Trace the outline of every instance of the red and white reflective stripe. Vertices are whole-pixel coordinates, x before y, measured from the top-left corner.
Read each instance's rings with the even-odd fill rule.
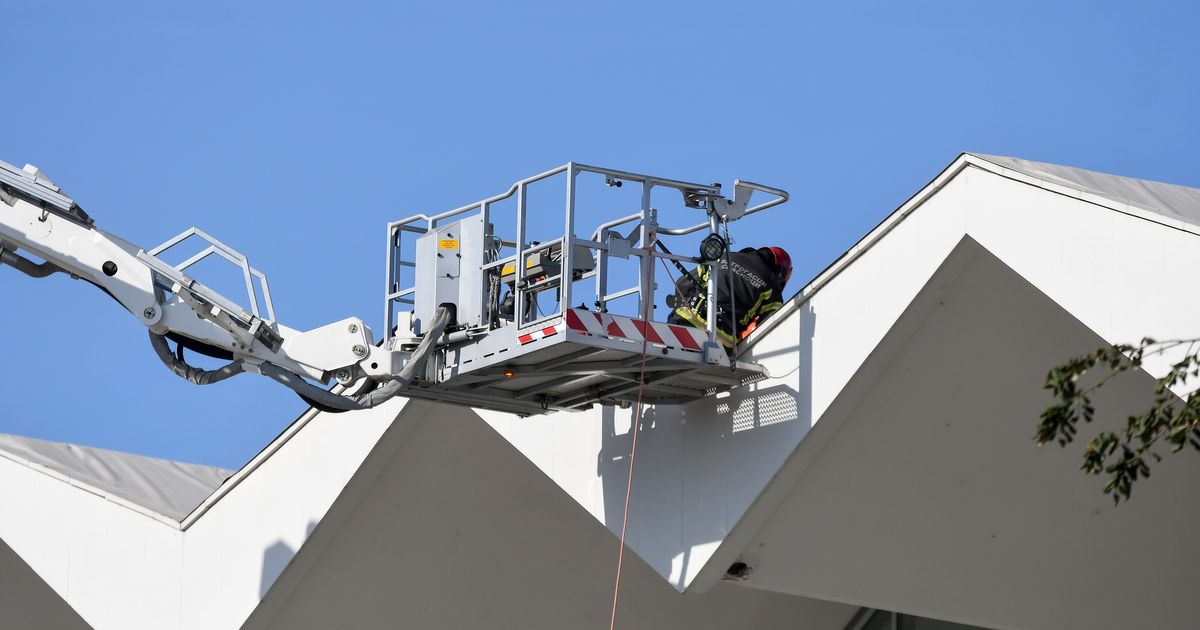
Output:
[[[564,315],[568,330],[598,336],[625,339],[637,342],[646,341],[653,344],[663,345],[691,351],[701,351],[708,339],[707,331],[687,326],[680,326],[657,322],[653,322],[605,313],[599,313],[581,309],[568,309]]]
[[[540,339],[552,336],[558,333],[561,327],[561,322],[526,334],[519,335],[518,340],[520,344],[524,345]]]

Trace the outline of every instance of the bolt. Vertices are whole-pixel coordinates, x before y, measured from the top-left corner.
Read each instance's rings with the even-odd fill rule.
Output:
[[[351,379],[351,374],[349,370],[345,368],[343,368],[336,371],[335,378],[340,382],[345,383]]]
[[[348,329],[349,333],[354,334],[358,333],[359,329],[359,327],[356,323],[353,323],[349,324]]]
[[[367,353],[366,347],[360,344],[357,344],[352,347],[352,351],[355,356],[360,357],[364,357]]]
[[[153,319],[157,312],[155,308],[151,307],[144,308],[143,314],[146,319]]]

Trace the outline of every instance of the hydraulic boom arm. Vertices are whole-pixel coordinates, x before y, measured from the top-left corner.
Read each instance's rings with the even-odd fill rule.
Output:
[[[276,323],[265,276],[250,266],[244,256],[194,227],[150,252],[95,227],[93,219],[36,167],[28,166],[21,170],[0,161],[0,262],[37,279],[61,272],[93,284],[112,297],[148,329],[154,351],[173,372],[194,384],[211,384],[246,371],[256,372],[285,384],[314,405],[335,412],[375,406],[393,396],[413,379],[445,327],[448,316],[430,327],[427,346],[411,353],[386,352],[375,346],[369,326],[355,317],[303,333]],[[252,308],[248,311],[189,277],[184,270],[212,254],[243,268]],[[170,266],[157,255],[193,237],[207,242],[207,248],[178,266]],[[231,362],[218,370],[203,370],[189,365],[168,346],[168,338],[187,349]],[[335,379],[355,396],[334,394],[308,382],[305,378],[325,383]],[[260,312],[253,281],[260,281],[267,313]],[[22,250],[46,261],[39,264],[20,254]],[[376,377],[366,378],[363,366],[369,365]]]

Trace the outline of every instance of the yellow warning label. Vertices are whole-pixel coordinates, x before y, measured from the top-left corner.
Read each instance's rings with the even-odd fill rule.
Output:
[[[512,263],[508,263],[502,267],[501,275],[505,276],[513,274],[515,271],[515,265]],[[526,260],[526,268],[529,269],[534,266],[534,260]]]
[[[459,249],[459,240],[455,239],[441,239],[439,242],[439,249],[446,250],[455,250]]]

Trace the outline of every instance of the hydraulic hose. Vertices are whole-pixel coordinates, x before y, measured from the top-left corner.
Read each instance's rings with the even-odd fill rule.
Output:
[[[206,370],[190,366],[175,355],[169,348],[166,338],[151,331],[149,334],[152,347],[162,362],[176,375],[196,385],[206,385],[220,382],[245,371],[242,360],[235,361],[215,370]]]
[[[38,264],[31,261],[0,245],[0,264],[6,264],[33,278],[44,278],[64,270],[50,262]]]
[[[432,354],[450,321],[450,310],[440,306],[435,313],[432,324],[404,367],[394,379],[370,392],[356,396],[342,396],[312,384],[297,375],[272,364],[264,362],[259,367],[260,373],[292,389],[315,406],[324,407],[338,411],[351,411],[369,409],[377,406],[396,396],[409,386]]]

